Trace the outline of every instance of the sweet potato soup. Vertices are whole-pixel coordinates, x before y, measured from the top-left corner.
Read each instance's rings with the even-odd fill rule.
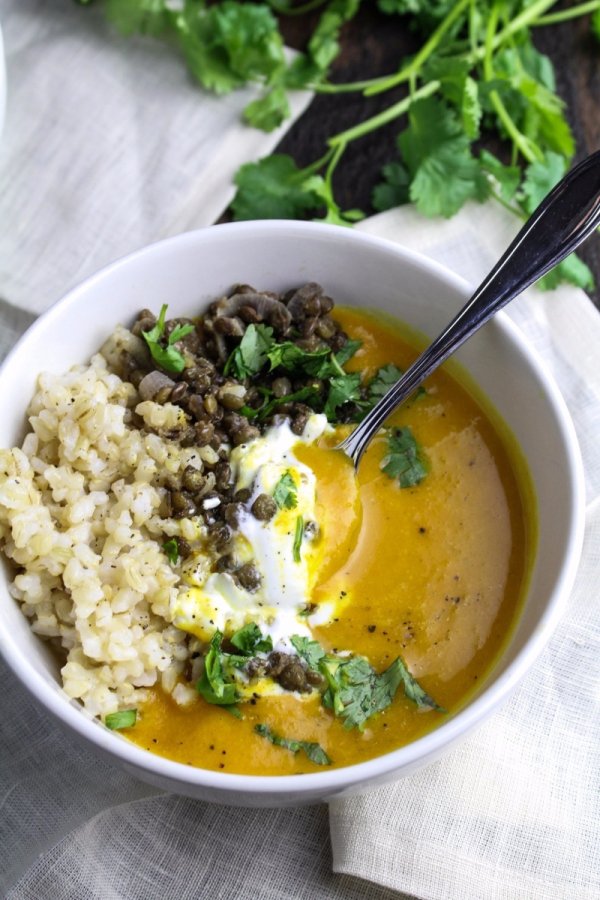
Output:
[[[137,715],[136,725],[121,732],[141,747],[183,763],[223,772],[268,775],[298,774],[357,763],[403,746],[438,726],[459,709],[485,679],[503,647],[518,614],[533,546],[533,506],[517,472],[518,449],[496,430],[483,408],[459,383],[443,371],[433,375],[421,390],[393,416],[365,454],[356,479],[350,461],[332,448],[352,427],[346,423],[294,448],[295,458],[316,476],[316,532],[306,564],[310,594],[305,612],[306,632],[294,645],[313,676],[305,690],[274,688],[261,666],[234,703],[227,703],[227,683],[216,701],[214,683],[183,706],[159,687],[151,688]],[[417,354],[397,328],[366,313],[341,308],[334,313],[337,322],[360,346],[344,368],[347,373],[360,372],[364,383],[407,367]],[[307,523],[283,494],[281,525],[298,562],[298,522]],[[194,625],[196,614],[183,604],[178,624],[199,641],[209,642],[208,624]],[[234,662],[242,644],[225,633],[223,646]],[[275,492],[288,480],[299,491],[301,480],[290,463]],[[190,580],[190,594],[198,610],[207,601]],[[359,667],[344,681],[338,677],[352,659]],[[223,661],[217,654],[204,666],[215,665],[221,681]],[[239,480],[252,447],[250,442],[238,467]],[[394,684],[379,677],[394,665]]]

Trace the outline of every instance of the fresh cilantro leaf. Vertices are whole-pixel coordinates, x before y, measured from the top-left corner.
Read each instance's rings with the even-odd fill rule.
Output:
[[[513,198],[519,186],[521,179],[521,170],[516,166],[507,166],[503,164],[492,154],[483,149],[480,154],[480,162],[482,167],[494,180],[498,185],[502,199],[508,202]]]
[[[299,515],[296,519],[295,531],[293,545],[293,556],[294,562],[299,563],[301,562],[301,547],[304,534],[304,521],[303,517]]]
[[[224,374],[226,375],[232,372],[236,378],[242,380],[258,373],[267,361],[269,351],[273,343],[273,328],[261,324],[257,325],[251,323],[247,328],[239,344],[231,354],[224,368]]]
[[[522,189],[524,196],[522,203],[525,210],[528,214],[532,214],[552,188],[558,183],[565,173],[567,168],[567,161],[561,156],[553,152],[548,152],[543,162],[539,161],[533,162],[527,167]]]
[[[324,412],[330,422],[336,422],[338,408],[346,403],[360,399],[360,391],[361,377],[359,373],[353,373],[332,377],[329,382],[329,390],[327,399],[324,408]]]
[[[388,452],[381,464],[382,470],[392,478],[397,478],[401,488],[411,487],[420,483],[426,476],[428,468],[427,461],[421,448],[414,437],[411,429],[407,427],[388,429]]]
[[[355,354],[362,344],[360,340],[348,340],[345,345],[334,355],[329,348],[310,352],[304,350],[292,342],[283,342],[273,345],[267,353],[272,370],[280,366],[290,371],[297,371],[317,378],[324,379],[338,375],[346,375],[342,367]]]
[[[172,538],[162,544],[162,547],[172,565],[176,565],[178,563],[180,554],[179,553],[179,547],[176,538]]]
[[[409,195],[410,175],[404,166],[399,162],[392,162],[383,166],[382,171],[383,181],[376,185],[373,191],[372,198],[373,207],[378,211],[382,211],[409,203]]]
[[[268,80],[284,69],[285,63],[282,38],[273,15],[266,5],[241,3],[234,0],[226,0],[206,8],[205,4],[186,3],[176,18],[176,26],[181,47],[192,75],[207,89],[223,94],[254,80]]]
[[[194,331],[194,326],[190,324],[176,326],[168,337],[166,346],[159,343],[164,334],[167,304],[163,304],[157,321],[154,327],[150,330],[142,333],[155,362],[167,371],[178,373],[184,369],[185,365],[184,357],[173,345],[188,334]]]
[[[326,655],[325,651],[318,642],[307,637],[298,635],[293,635],[290,639],[293,646],[296,650],[298,654],[307,664],[313,670],[318,671],[320,662]]]
[[[569,158],[574,154],[574,139],[564,113],[564,103],[555,93],[555,79],[551,61],[536,50],[530,39],[522,37],[519,43],[498,51],[494,60],[494,89],[499,92],[516,126],[539,151],[553,150]]]
[[[482,111],[479,96],[478,83],[469,75],[471,66],[469,62],[463,58],[457,57],[448,57],[435,55],[424,65],[423,76],[428,81],[436,80],[440,82],[440,89],[442,94],[457,110],[460,116],[465,133],[472,140],[478,137]]]
[[[293,219],[304,218],[317,211],[324,204],[318,190],[322,185],[323,179],[319,176],[309,175],[297,167],[290,155],[276,154],[264,158],[255,163],[247,163],[238,170],[234,180],[238,189],[232,204],[234,219],[241,220],[271,218]]]
[[[588,291],[594,290],[595,286],[595,280],[591,271],[581,258],[573,253],[556,266],[537,282],[537,287],[543,290],[552,290],[562,283],[569,283]]]
[[[380,368],[368,385],[368,398],[373,404],[383,397],[391,387],[399,380],[404,372],[392,363]]]
[[[270,636],[263,636],[257,624],[252,622],[244,626],[233,634],[230,640],[231,644],[241,651],[244,656],[252,656],[260,652],[270,652],[273,648],[272,640]]]
[[[444,708],[438,705],[436,701],[429,695],[423,689],[409,671],[407,667],[400,657],[398,657],[387,672],[395,668],[394,681],[397,677],[402,684],[406,697],[415,703],[419,709],[431,709],[440,712],[447,712]]]
[[[276,504],[279,509],[294,509],[297,505],[297,486],[290,471],[288,469],[280,478],[273,492],[273,498]]]
[[[343,23],[354,17],[360,5],[361,0],[332,0],[328,4],[326,9],[321,16],[308,44],[308,49],[311,60],[321,72],[325,73],[332,62],[338,56],[340,48],[338,37]]]
[[[489,194],[489,186],[478,162],[471,154],[469,138],[453,110],[434,96],[412,103],[409,113],[409,126],[399,135],[398,144],[403,158],[411,175],[410,197],[424,215],[449,217],[456,213],[468,199],[484,200]]]
[[[262,97],[249,103],[244,110],[244,119],[251,125],[266,132],[271,132],[290,116],[290,108],[285,88],[281,85],[277,85],[272,88]]]
[[[326,657],[320,664],[320,670],[327,680],[328,687],[323,697],[324,705],[333,710],[335,714],[344,720],[344,727],[348,729],[355,727],[362,730],[367,720],[372,716],[388,707],[394,698],[397,688],[401,681],[401,675],[396,662],[381,674],[377,674],[364,657],[354,656],[347,659]]]
[[[136,724],[137,716],[137,711],[134,707],[133,709],[124,710],[108,714],[105,716],[104,723],[110,730],[119,730],[132,727]]]
[[[358,10],[361,0],[330,0],[321,16],[309,39],[306,53],[299,54],[294,60],[288,69],[285,76],[285,82],[288,87],[295,89],[323,80],[331,64],[339,54],[340,48],[339,39],[342,26],[354,16]]]
[[[347,363],[356,353],[362,347],[362,341],[357,339],[348,339],[341,349],[335,354],[335,361],[337,366],[341,367]]]
[[[320,672],[326,679],[327,687],[322,699],[324,705],[344,720],[345,728],[363,727],[368,718],[388,707],[393,700],[398,687],[402,684],[407,697],[420,707],[445,712],[423,689],[409,671],[405,664],[399,656],[386,671],[378,674],[363,656],[353,656],[345,657],[338,654],[327,654],[319,643],[304,636],[294,635],[290,640],[298,654],[312,670]]]
[[[323,749],[318,743],[286,738],[281,737],[271,731],[269,727],[263,724],[257,724],[254,729],[256,733],[265,738],[275,745],[287,749],[295,754],[302,751],[306,754],[309,760],[318,765],[330,765],[332,761]]]
[[[223,634],[217,630],[212,638],[209,649],[204,659],[204,670],[201,677],[197,683],[196,688],[203,698],[209,703],[224,706],[233,706],[239,698],[235,684],[226,681],[223,666],[223,655],[221,649]]]
[[[274,344],[269,348],[266,354],[270,363],[270,370],[280,367],[287,369],[288,371],[299,370],[305,371],[308,374],[314,374],[314,370],[311,370],[311,365],[315,363],[319,363],[330,356],[331,351],[327,347],[322,350],[310,352],[303,349],[293,342],[287,341]]]

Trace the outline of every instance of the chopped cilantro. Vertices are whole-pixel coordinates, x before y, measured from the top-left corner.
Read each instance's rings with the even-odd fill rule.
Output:
[[[420,483],[426,476],[428,469],[428,463],[423,451],[409,427],[388,429],[388,451],[381,464],[381,468],[389,477],[397,479],[401,488],[411,487]]]
[[[163,543],[162,547],[172,565],[176,565],[179,560],[179,547],[176,538],[172,538],[167,541]]]
[[[279,366],[289,371],[299,372],[322,379],[326,379],[335,376],[342,376],[346,374],[342,367],[356,352],[360,347],[362,342],[358,340],[348,340],[338,353],[332,353],[328,347],[315,351],[307,351],[292,342],[287,341],[273,345],[267,354],[271,364],[271,371]]]
[[[329,382],[329,390],[326,402],[324,408],[324,412],[327,417],[328,421],[333,422],[337,421],[339,407],[345,404],[360,399],[360,393],[361,375],[357,373],[339,375],[331,378]]]
[[[348,729],[355,727],[362,729],[366,721],[373,715],[388,707],[391,703],[401,679],[396,660],[387,670],[378,675],[364,657],[353,656],[345,660],[339,657],[332,659],[327,657],[320,663],[320,669],[327,679],[328,688],[323,697],[324,706],[332,708],[336,715],[344,720],[344,727]]]
[[[383,672],[378,674],[363,656],[344,656],[334,653],[327,653],[319,643],[303,636],[296,635],[291,637],[293,647],[309,668],[322,674],[326,680],[327,688],[322,697],[323,704],[343,720],[346,728],[363,728],[366,721],[372,716],[388,707],[393,700],[398,688],[402,684],[406,696],[420,708],[446,712],[423,689],[409,671],[400,656]]]
[[[224,368],[224,374],[233,373],[235,377],[241,380],[257,374],[261,370],[267,359],[267,352],[273,342],[273,330],[270,326],[250,324],[247,328],[239,344],[231,354]]]
[[[204,670],[201,677],[197,683],[196,688],[203,698],[209,703],[224,706],[233,706],[239,698],[238,692],[234,683],[226,680],[226,673],[224,669],[224,657],[228,656],[220,651],[223,637],[222,633],[217,630],[213,636],[209,649],[204,659]]]
[[[368,399],[374,404],[385,395],[392,385],[396,383],[404,372],[392,363],[380,368],[368,386]]]
[[[272,370],[278,367],[282,367],[289,371],[302,370],[310,374],[315,374],[314,366],[315,362],[317,365],[330,356],[331,351],[327,348],[312,352],[304,350],[296,344],[289,341],[279,343],[273,344],[267,353],[270,364],[270,369]]]
[[[188,334],[194,331],[194,326],[190,324],[176,326],[168,336],[166,346],[160,343],[165,331],[165,322],[168,305],[163,303],[157,321],[152,329],[142,333],[154,361],[165,370],[176,373],[183,371],[185,364],[184,357],[173,345]]]
[[[273,492],[273,498],[279,509],[294,509],[297,505],[297,486],[290,471],[288,469],[280,478]]]
[[[263,636],[257,624],[252,622],[244,626],[233,634],[231,638],[231,644],[237,648],[245,656],[252,656],[259,652],[270,652],[273,648],[272,640],[270,636]]]
[[[299,563],[301,562],[301,548],[304,532],[304,521],[302,516],[298,516],[296,520],[295,532],[293,546],[293,556],[294,562]]]
[[[443,713],[447,711],[444,708],[438,705],[434,699],[426,693],[409,671],[402,659],[398,657],[393,664],[401,681],[406,697],[412,701],[421,709],[431,709]]]
[[[256,733],[265,738],[275,745],[287,749],[295,754],[301,751],[305,753],[309,760],[318,765],[330,765],[332,761],[323,749],[318,743],[314,742],[284,738],[272,732],[268,726],[263,724],[257,724],[254,729]]]
[[[304,636],[294,635],[290,639],[293,646],[296,650],[298,654],[307,664],[313,670],[318,671],[320,661],[327,655],[319,643]]]
[[[137,716],[137,711],[134,707],[133,709],[124,710],[108,714],[105,717],[104,722],[107,727],[112,730],[119,730],[132,727],[136,724]]]

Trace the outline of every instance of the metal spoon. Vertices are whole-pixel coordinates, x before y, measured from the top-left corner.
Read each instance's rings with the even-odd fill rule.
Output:
[[[576,249],[600,223],[600,150],[573,168],[546,197],[528,220],[504,254],[462,309],[444,330],[377,403],[351,434],[339,446],[352,460],[356,470],[367,446],[389,416],[436,368],[497,312]]]

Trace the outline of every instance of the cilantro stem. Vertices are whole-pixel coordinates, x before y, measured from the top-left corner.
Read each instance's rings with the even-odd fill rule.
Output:
[[[536,26],[551,25],[589,14],[594,12],[600,8],[600,0],[590,0],[590,2],[583,3],[565,10],[563,10],[538,18],[532,23]]]
[[[459,0],[414,57],[408,66],[403,67],[396,75],[388,76],[378,80],[364,90],[365,96],[372,96],[390,89],[412,78],[436,49],[445,34],[462,14],[466,7],[470,5],[471,0]]]
[[[531,164],[544,157],[539,150],[517,127],[509,113],[497,90],[493,89],[488,97],[498,117],[512,140],[514,145]],[[484,76],[487,81],[492,81],[494,77],[494,70],[492,62],[500,9],[498,1],[491,8],[487,24],[484,47],[485,51],[483,62]]]
[[[340,142],[332,147],[334,151],[324,176],[327,187],[331,198],[333,198],[332,178],[335,170],[346,148],[346,142]]]
[[[556,4],[557,0],[537,0],[537,2],[528,7],[511,21],[502,29],[497,32],[494,37],[492,42],[491,49],[495,51],[514,34],[532,24],[550,8]],[[469,63],[473,64],[484,59],[488,51],[487,42],[467,55],[466,59]]]
[[[306,166],[302,171],[307,175],[317,174],[323,167],[329,163],[335,152],[334,148],[332,146],[325,154],[314,162]]]
[[[466,7],[471,4],[472,0],[460,0],[429,38],[409,64],[393,75],[380,76],[374,79],[339,84],[325,83],[307,85],[314,92],[333,94],[362,91],[368,97],[388,90],[411,79],[418,69],[436,49],[442,38]],[[538,0],[513,19],[493,37],[492,49],[496,50],[517,32],[530,25],[541,24],[544,13],[556,4],[557,0]],[[485,58],[488,47],[484,44],[472,48],[464,58],[472,65]],[[589,0],[589,2],[564,13],[565,18],[570,17],[577,9],[581,9],[580,15],[596,10],[598,0]],[[544,21],[543,24],[551,24]]]
[[[333,147],[342,144],[346,144],[375,130],[390,122],[406,113],[413,102],[431,95],[438,91],[440,87],[440,81],[431,81],[409,96],[362,123],[336,135],[328,140],[328,144]]]

